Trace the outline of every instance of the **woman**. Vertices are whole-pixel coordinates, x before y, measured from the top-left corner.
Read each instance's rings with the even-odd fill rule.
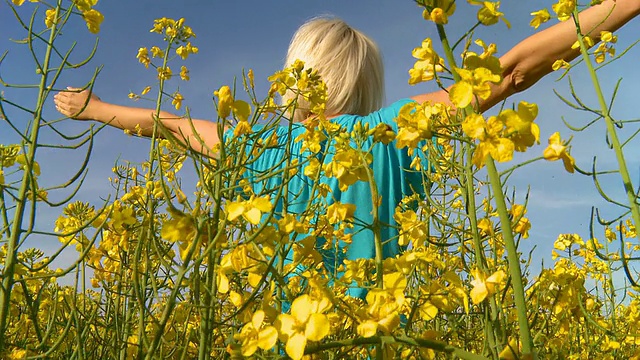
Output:
[[[304,60],[306,66],[317,69],[328,88],[327,116],[350,131],[356,122],[369,123],[371,128],[380,123],[385,123],[398,131],[394,121],[401,106],[411,101],[451,103],[446,89],[401,100],[381,110],[383,95],[383,72],[381,58],[377,47],[371,39],[338,19],[318,18],[305,23],[295,34],[291,42],[286,61],[286,67],[296,59]],[[503,71],[503,82],[493,86],[490,97],[475,104],[483,112],[515,93],[526,89],[552,70],[552,64],[559,59],[570,61],[579,54],[579,50],[570,48],[577,38],[575,26],[571,20],[553,26],[524,40],[500,58]],[[403,197],[412,193],[412,185],[419,185],[419,179],[414,179],[411,172],[402,170],[409,168],[410,160],[405,151],[399,150],[393,145],[377,144],[373,149],[373,172],[382,201],[378,209],[380,223],[390,225],[382,226],[381,235],[385,241],[384,257],[398,255],[399,249],[396,239],[398,234],[393,217],[395,207]],[[87,91],[77,92],[60,92],[55,97],[56,108],[64,115],[77,119],[100,121],[119,128],[133,131],[139,123],[143,135],[150,136],[152,131],[154,110],[121,106],[104,102]],[[606,0],[602,4],[591,7],[580,14],[581,29],[597,41],[601,31],[615,31],[640,13],[640,0]],[[219,141],[216,122],[194,119],[191,123],[184,119],[166,112],[160,112],[160,120],[171,134],[197,151],[205,153]],[[355,217],[367,224],[372,223],[371,206],[371,195],[368,183],[358,182],[343,192],[334,179],[322,179],[332,190],[331,200],[357,205]],[[347,259],[373,258],[375,254],[372,229],[357,226],[353,228],[352,243],[346,255]],[[296,177],[288,187],[298,191],[294,196],[290,195],[288,213],[301,213],[309,196],[304,177]],[[264,154],[254,165],[254,173],[270,168],[284,155],[274,150]],[[270,184],[256,183],[254,192],[262,192],[265,188],[278,189],[278,179],[272,179]],[[324,258],[328,269],[333,270],[340,260]],[[312,115],[298,110],[293,120],[300,121]],[[363,296],[363,290],[355,288],[350,295]],[[294,144],[293,154],[301,154],[300,144]],[[303,131],[303,126],[294,128],[293,138]]]

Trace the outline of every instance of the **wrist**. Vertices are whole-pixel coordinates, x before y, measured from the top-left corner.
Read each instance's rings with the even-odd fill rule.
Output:
[[[88,120],[95,120],[100,122],[104,122],[112,119],[105,119],[100,115],[105,113],[104,109],[107,104],[97,99],[91,99],[87,104],[84,110],[81,114],[81,118]]]

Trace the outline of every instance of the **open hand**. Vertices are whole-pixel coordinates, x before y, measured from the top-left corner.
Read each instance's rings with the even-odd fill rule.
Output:
[[[92,113],[92,109],[95,109],[97,103],[101,102],[100,98],[88,90],[78,91],[78,88],[67,87],[67,91],[58,92],[54,97],[54,102],[57,110],[64,115],[74,119],[85,120],[95,119],[95,117]]]

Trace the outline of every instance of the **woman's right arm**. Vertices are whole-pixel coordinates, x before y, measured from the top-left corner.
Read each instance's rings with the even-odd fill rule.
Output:
[[[514,94],[530,87],[543,77],[552,71],[552,64],[557,60],[571,61],[580,54],[580,49],[572,49],[572,45],[577,39],[576,27],[572,19],[554,25],[527,38],[515,46],[499,59],[503,70],[503,80],[501,84],[492,86],[492,92],[488,99],[478,101],[480,111],[483,112]],[[600,32],[617,30],[640,14],[640,0],[605,0],[600,4],[591,7],[579,13],[579,20],[582,32],[587,33],[596,42],[600,41]],[[428,101],[450,103],[447,90],[415,96],[413,99],[419,102]]]
[[[156,110],[116,105],[105,102],[88,90],[80,91],[69,89],[69,91],[60,92],[54,96],[54,102],[58,111],[71,118],[81,120],[93,120],[148,137],[152,136]],[[158,115],[159,120],[169,133],[179,141],[194,150],[208,156],[213,156],[209,150],[219,143],[218,126],[214,121],[191,119],[175,115],[162,110]],[[158,136],[163,137],[161,131]]]

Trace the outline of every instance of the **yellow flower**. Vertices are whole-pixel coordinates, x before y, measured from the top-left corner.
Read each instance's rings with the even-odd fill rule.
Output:
[[[171,67],[165,66],[167,67],[158,67],[157,69],[158,75],[158,79],[161,80],[169,80],[172,76],[172,72],[170,68]]]
[[[304,294],[295,299],[292,304],[290,314],[279,314],[274,325],[278,329],[280,340],[286,343],[285,350],[288,356],[295,360],[300,360],[303,356],[307,341],[320,341],[329,334],[330,328],[329,318],[323,313],[331,308],[331,304],[327,298],[316,299],[307,294]]]
[[[537,104],[520,101],[517,112],[511,109],[507,109],[501,112],[499,115],[500,120],[506,125],[506,136],[514,143],[516,151],[524,152],[528,148],[539,142],[540,131],[538,125],[533,122],[537,116],[538,112]]]
[[[576,0],[559,0],[558,3],[553,4],[552,7],[553,11],[557,14],[559,20],[564,21],[568,20],[571,16],[576,7]]]
[[[45,13],[45,25],[47,28],[51,28],[57,21],[57,9],[47,9]]]
[[[418,83],[433,80],[436,72],[442,72],[444,69],[444,60],[439,57],[433,49],[431,39],[428,38],[422,41],[422,46],[414,49],[412,52],[414,58],[418,59],[411,70],[410,68],[409,72],[410,77],[409,82],[410,85],[414,85]]]
[[[452,103],[458,107],[463,108],[470,104],[473,99],[474,95],[482,99],[487,99],[491,93],[490,82],[497,84],[502,80],[501,76],[493,73],[489,68],[480,67],[472,70],[457,68],[453,69],[460,75],[461,80],[452,86],[449,93],[449,97]]]
[[[356,207],[354,204],[345,204],[338,202],[336,202],[327,207],[327,218],[330,224],[336,224],[342,221],[352,220]]]
[[[181,108],[182,102],[184,98],[183,97],[180,93],[177,93],[173,96],[172,105],[174,105],[175,109],[178,110]]]
[[[562,160],[565,168],[568,172],[573,173],[575,165],[575,161],[573,157],[567,153],[565,144],[563,145],[559,132],[556,132],[550,136],[548,141],[549,145],[544,151],[543,155],[545,159],[551,161]]]
[[[17,6],[21,6],[24,2],[26,0],[12,0],[13,4]]]
[[[28,354],[27,350],[24,349],[14,348],[11,352],[7,354],[7,359],[10,360],[20,360],[27,359]],[[22,0],[20,4],[25,1],[23,0]]]
[[[21,165],[20,168],[22,170],[27,170],[27,166],[28,162],[27,157],[23,154],[21,154],[16,156],[15,161],[16,162]],[[35,161],[31,161],[31,168],[33,175],[38,176],[40,176],[41,172],[39,163]]]
[[[98,33],[100,30],[100,26],[104,19],[104,16],[98,11],[94,9],[90,9],[82,14],[83,17],[86,22],[88,28],[91,33]]]
[[[396,137],[395,133],[390,125],[383,123],[379,123],[378,125],[369,131],[369,135],[373,135],[374,142],[381,142],[384,144],[388,144],[393,141]]]
[[[358,150],[348,147],[348,148],[338,150],[329,163],[325,164],[323,171],[324,170],[327,177],[334,177],[338,179],[340,191],[346,191],[351,185],[358,181],[363,181],[368,182],[369,180],[367,173],[367,169],[372,161],[372,154]]]
[[[241,201],[231,202],[227,204],[227,218],[232,221],[242,215],[249,223],[256,225],[259,223],[263,213],[270,212],[273,206],[268,197],[257,197],[252,196],[249,200],[240,202]]]
[[[252,132],[252,128],[250,124],[245,120],[240,120],[236,125],[234,129],[234,136],[238,137],[246,134],[250,134]]]
[[[501,18],[510,29],[510,23],[506,19],[503,12],[498,11],[500,6],[500,2],[494,2],[475,0],[468,0],[469,3],[476,5],[482,5],[477,14],[477,18],[480,23],[487,26],[496,24]]]
[[[426,238],[428,233],[425,222],[419,219],[415,211],[411,210],[401,211],[401,209],[397,208],[394,215],[394,218],[400,227],[400,232],[398,240],[398,244],[401,246],[406,246],[412,243],[415,245]]]
[[[218,97],[218,104],[217,109],[219,117],[225,119],[230,115],[232,106],[234,102],[234,100],[230,90],[229,86],[225,85],[218,90],[214,92],[214,95]]]
[[[190,54],[194,54],[198,53],[199,49],[198,48],[193,46],[189,41],[186,45],[180,46],[176,49],[176,54],[180,56],[183,60],[186,60]]]
[[[321,169],[320,163],[318,159],[314,157],[312,157],[309,161],[308,165],[304,167],[303,173],[304,175],[309,177],[313,179],[317,178],[318,174]]]
[[[570,64],[566,61],[562,59],[558,59],[560,60],[556,60],[552,65],[552,69],[555,71],[559,70],[561,68],[565,69],[569,69],[570,68]]]
[[[399,311],[401,307],[405,302],[404,291],[407,285],[407,279],[402,272],[395,272],[384,275],[383,289],[378,288],[370,290],[366,297],[367,305],[364,322],[363,320],[357,327],[357,332],[360,336],[367,337],[374,336],[379,330],[386,334],[389,334],[400,325],[400,320]],[[432,314],[433,309],[421,309]]]
[[[158,47],[157,46],[153,46],[150,50],[152,55],[152,57],[158,57],[160,58],[164,56],[164,51]]]
[[[144,64],[147,69],[151,61],[148,54],[148,49],[145,47],[141,47],[143,48],[139,48],[138,52],[136,56],[136,57],[140,63]]]
[[[601,63],[605,61],[607,53],[611,57],[615,56],[615,49],[611,44],[617,43],[617,36],[608,31],[602,31],[600,35],[602,41],[594,52],[595,58],[596,63]]]
[[[533,12],[529,15],[533,16],[533,18],[530,23],[530,26],[534,27],[536,29],[543,23],[544,23],[550,20],[550,15],[547,9],[545,7],[541,10]]]
[[[448,23],[448,17],[452,16],[455,11],[456,7],[454,0],[436,0],[424,5],[428,5],[423,12],[423,19],[433,21],[434,23],[443,25]]]
[[[523,238],[528,238],[529,235],[528,232],[531,228],[531,223],[528,218],[523,217],[527,211],[524,205],[514,204],[510,210],[510,214],[514,222],[513,227],[513,231],[517,233],[522,235]]]
[[[584,43],[587,48],[591,48],[594,44],[594,42],[592,38],[588,36],[584,36],[583,39]],[[577,40],[572,44],[571,49],[578,49],[580,46],[580,44],[578,40]]]
[[[185,81],[189,81],[190,79],[189,75],[189,71],[186,66],[183,65],[182,67],[181,65],[180,78]]]
[[[464,133],[472,138],[480,141],[474,152],[472,160],[473,164],[480,168],[483,166],[486,156],[491,155],[497,162],[506,162],[512,159],[515,148],[514,142],[507,138],[502,137],[502,133],[504,128],[504,124],[497,116],[492,116],[485,122],[481,114],[471,114],[462,122],[462,128]]]
[[[482,302],[485,298],[494,294],[498,290],[496,286],[503,283],[506,278],[506,273],[501,270],[495,272],[487,278],[485,278],[485,274],[479,269],[475,269],[470,272],[475,279],[470,282],[473,287],[470,293],[471,300],[475,304]]]
[[[147,86],[142,90],[141,95],[145,95],[146,94],[151,90],[151,86]]]
[[[617,41],[617,35],[612,35],[614,34],[609,31],[601,31],[600,36],[602,42],[611,43],[616,43]]]
[[[241,342],[241,347],[242,355],[248,357],[254,354],[258,348],[265,350],[273,348],[278,338],[278,333],[274,326],[262,326],[265,316],[265,312],[262,310],[258,310],[253,315],[251,321],[244,326],[240,332],[240,334],[237,334],[233,337]]]
[[[98,0],[73,0],[73,2],[80,11],[84,12],[88,11],[94,6],[97,4]]]

